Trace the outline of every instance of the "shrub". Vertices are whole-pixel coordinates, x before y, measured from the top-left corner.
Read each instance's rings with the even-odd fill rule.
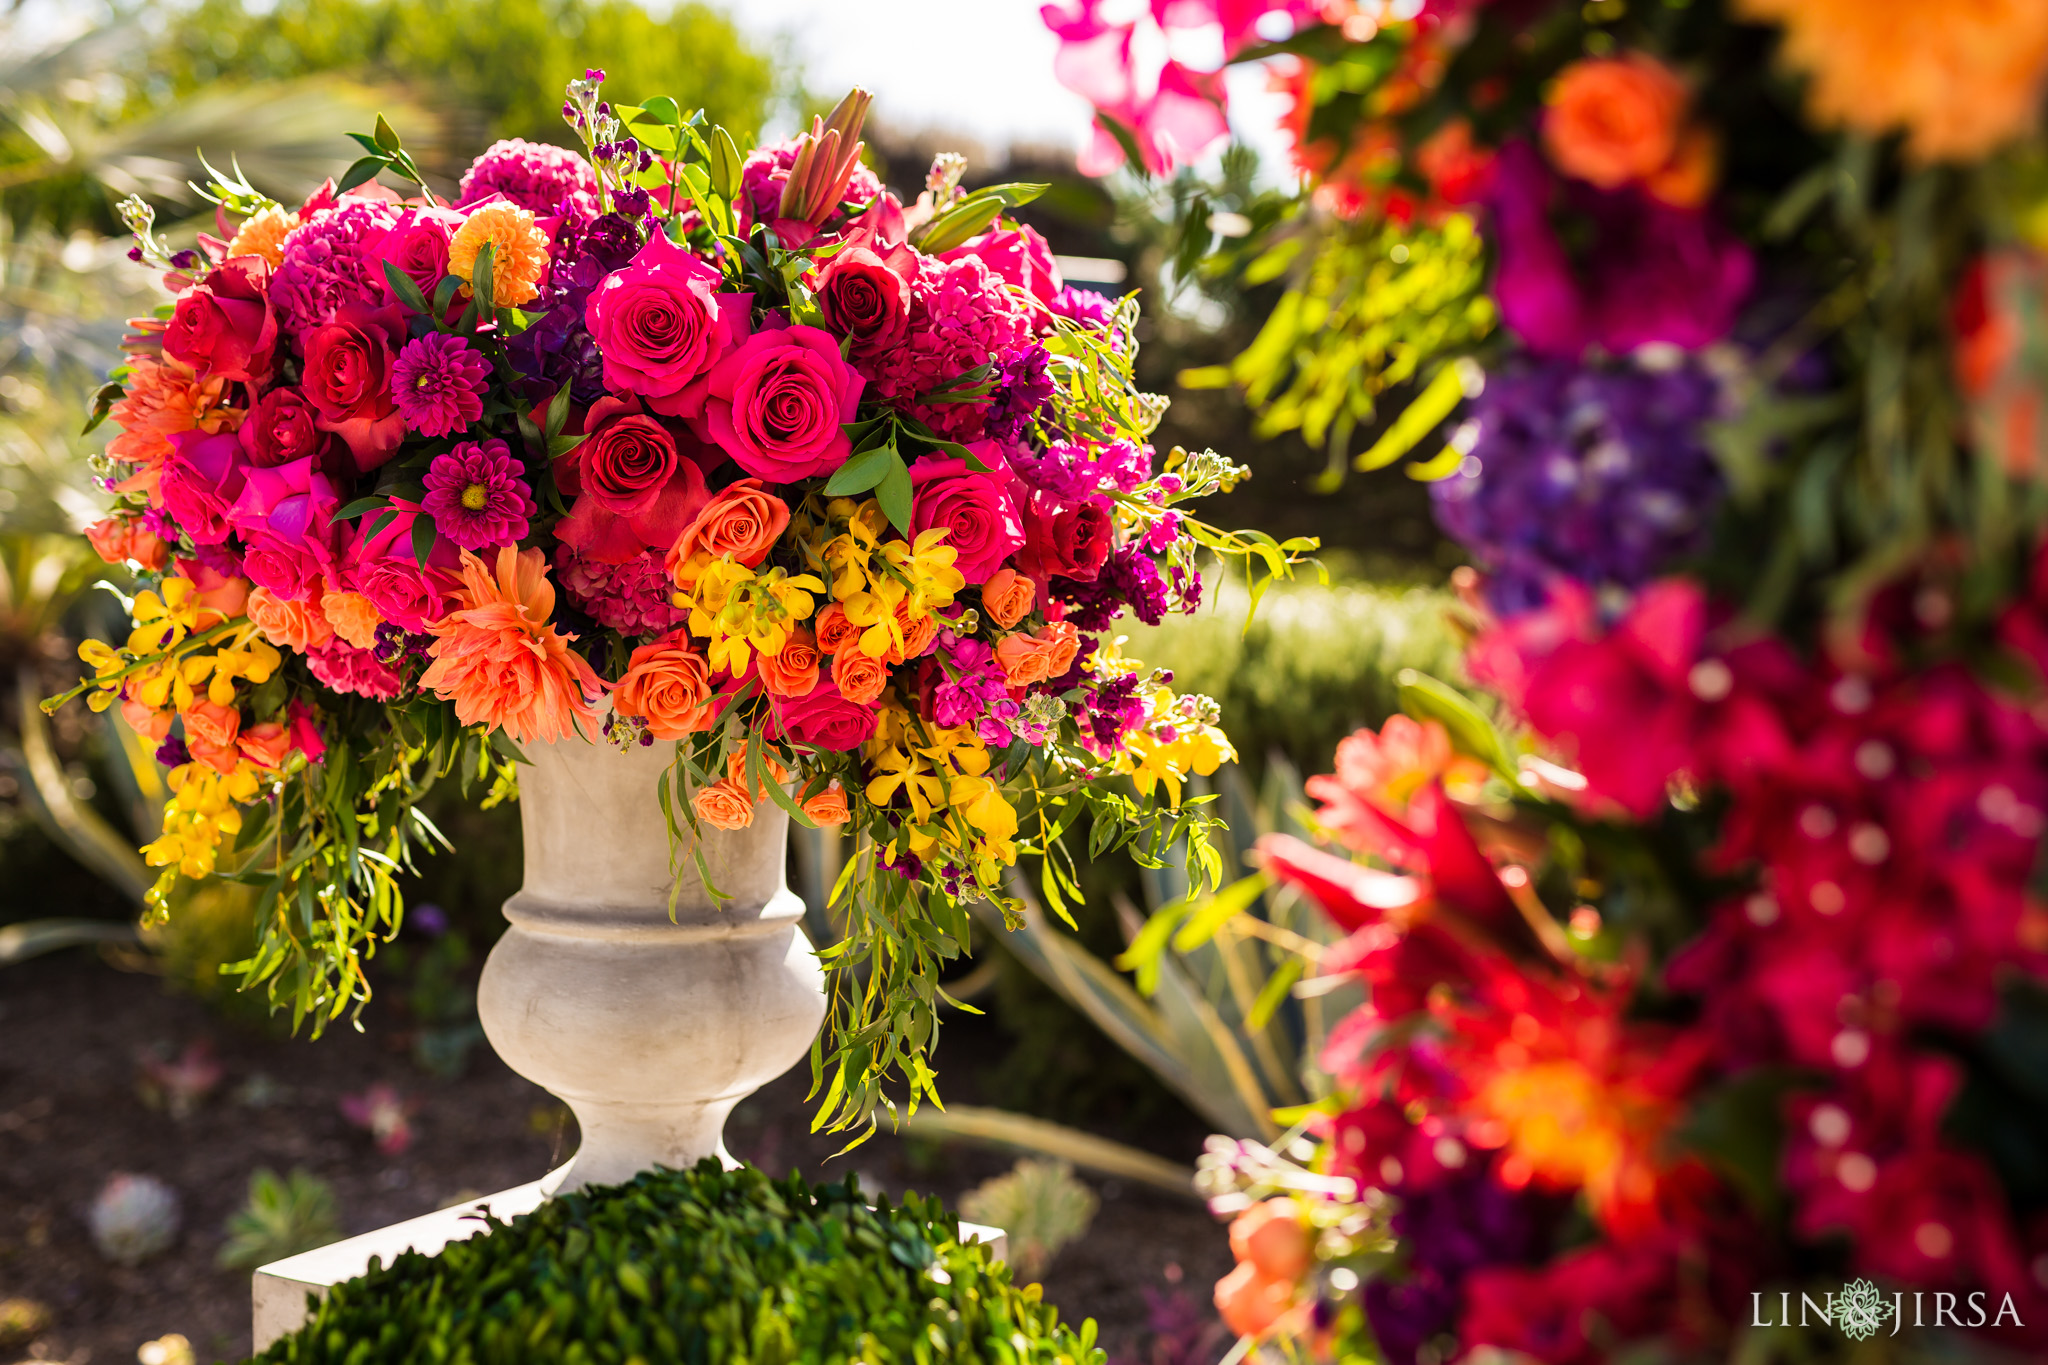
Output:
[[[305,1327],[273,1344],[258,1360],[276,1365],[322,1362],[601,1362],[641,1360],[757,1365],[930,1360],[1015,1365],[1103,1365],[1092,1320],[1075,1333],[1041,1302],[1037,1285],[1019,1289],[982,1247],[958,1243],[958,1222],[935,1200],[906,1195],[901,1206],[866,1207],[855,1180],[814,1188],[796,1176],[777,1182],[749,1167],[727,1172],[710,1158],[689,1170],[655,1170],[622,1185],[569,1194],[430,1257],[409,1253],[333,1290]]]

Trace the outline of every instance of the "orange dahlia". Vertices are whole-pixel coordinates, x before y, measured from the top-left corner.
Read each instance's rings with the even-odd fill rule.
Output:
[[[534,214],[509,202],[497,201],[475,207],[450,239],[448,270],[467,281],[473,272],[481,248],[487,243],[493,247],[492,294],[496,306],[517,306],[535,299],[549,263],[549,236],[537,226]]]
[[[433,661],[421,678],[421,686],[454,703],[460,721],[503,730],[516,741],[555,741],[571,731],[579,720],[597,721],[594,701],[606,687],[588,663],[568,647],[575,637],[549,625],[556,598],[541,550],[500,547],[493,575],[475,555],[462,551],[462,606],[429,628],[435,638],[427,650]]]
[[[1904,129],[1912,157],[1923,161],[1975,158],[2034,126],[2048,67],[2048,6],[2037,0],[1952,0],[1939,6],[1919,0],[1737,0],[1737,10],[1749,18],[1779,22],[1785,29],[1785,59],[1811,76],[1809,102],[1815,119],[1873,134]]]

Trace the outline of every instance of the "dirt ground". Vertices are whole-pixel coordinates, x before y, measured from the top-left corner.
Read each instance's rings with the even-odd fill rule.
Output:
[[[250,1349],[248,1276],[216,1265],[228,1216],[243,1203],[253,1170],[303,1168],[333,1185],[344,1233],[360,1232],[539,1176],[574,1150],[574,1123],[558,1103],[477,1047],[460,1080],[436,1080],[411,1063],[404,1036],[368,1013],[363,1034],[338,1026],[317,1042],[260,1036],[228,1024],[202,1004],[80,950],[0,970],[0,1299],[30,1297],[51,1310],[52,1324],[32,1341],[0,1342],[0,1359],[128,1365],[141,1345],[174,1331],[188,1337],[199,1361],[240,1360]],[[1221,1353],[1156,1335],[1152,1323],[1179,1318],[1183,1340],[1203,1336],[1209,1286],[1230,1264],[1224,1236],[1199,1204],[1112,1181],[1090,1179],[1103,1204],[1090,1233],[1062,1253],[1043,1278],[1047,1298],[1071,1320],[1096,1317],[1111,1358],[1137,1365],[1196,1365]],[[794,1166],[814,1180],[860,1171],[865,1186],[957,1195],[1010,1164],[996,1152],[908,1143],[883,1135],[845,1158],[826,1160],[840,1144],[808,1133],[802,1074],[790,1074],[744,1104],[727,1131],[733,1152],[779,1173]],[[115,1172],[147,1173],[171,1184],[183,1204],[182,1231],[171,1249],[130,1270],[111,1265],[94,1250],[84,1218],[96,1191]],[[181,1119],[143,1102],[139,1058],[153,1047],[176,1051],[206,1038],[226,1072],[209,1097]],[[400,1155],[386,1156],[340,1112],[341,1098],[381,1082],[414,1102],[413,1141]],[[950,1025],[937,1060],[948,1099],[971,1103],[974,1060],[996,1046],[984,1023]],[[1168,1156],[1191,1161],[1198,1136],[1191,1129],[1150,1144]]]

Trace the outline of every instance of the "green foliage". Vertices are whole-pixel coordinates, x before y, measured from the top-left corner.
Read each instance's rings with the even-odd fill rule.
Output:
[[[1092,1320],[1074,1332],[1040,1301],[1037,1285],[1019,1290],[982,1247],[958,1243],[958,1223],[938,1202],[908,1195],[899,1209],[883,1198],[870,1210],[854,1181],[814,1188],[795,1176],[777,1182],[750,1168],[728,1171],[710,1158],[690,1170],[645,1172],[627,1184],[568,1194],[429,1258],[411,1252],[333,1290],[306,1325],[257,1358],[275,1365],[368,1361],[690,1361],[785,1365],[790,1362],[941,1361],[1102,1365]]]
[[[684,108],[704,107],[713,120],[736,129],[758,128],[776,86],[769,58],[748,48],[729,18],[699,3],[677,4],[658,17],[633,0],[282,0],[262,7],[239,0],[203,0],[172,23],[153,57],[153,67],[180,96],[224,83],[289,79],[327,72],[394,80],[465,111],[480,123],[475,143],[506,137],[561,143],[571,136],[561,117],[562,91],[588,67],[604,68],[617,89],[666,91]]]
[[[1025,1280],[1036,1280],[1062,1249],[1085,1233],[1100,1206],[1098,1198],[1063,1161],[1024,1158],[1007,1174],[989,1179],[961,1197],[961,1210],[971,1220],[1002,1228],[1008,1236],[1009,1259]]]
[[[330,1185],[301,1168],[282,1178],[269,1169],[259,1169],[252,1175],[247,1202],[226,1221],[228,1239],[217,1258],[223,1267],[246,1270],[335,1241],[339,1235],[335,1196]]]

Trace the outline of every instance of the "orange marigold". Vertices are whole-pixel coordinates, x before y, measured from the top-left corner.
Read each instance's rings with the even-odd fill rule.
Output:
[[[462,606],[429,628],[435,638],[427,650],[433,661],[421,677],[421,686],[454,703],[460,721],[503,730],[516,741],[555,741],[577,727],[578,720],[597,721],[594,701],[606,686],[587,662],[568,647],[574,637],[548,624],[556,601],[542,550],[498,549],[494,575],[473,553],[462,551]]]
[[[1812,78],[1807,98],[1814,119],[1874,134],[1904,128],[1909,154],[1921,161],[1975,158],[2035,126],[2048,68],[2048,7],[2037,0],[1953,0],[1939,5],[1916,0],[1737,0],[1736,10],[1746,18],[1778,22],[1785,28],[1784,58]]]
[[[535,299],[549,263],[549,238],[536,224],[534,213],[504,201],[477,206],[453,235],[449,244],[449,272],[467,280],[472,274],[478,254],[487,241],[493,248],[492,292],[494,305],[516,306]]]

